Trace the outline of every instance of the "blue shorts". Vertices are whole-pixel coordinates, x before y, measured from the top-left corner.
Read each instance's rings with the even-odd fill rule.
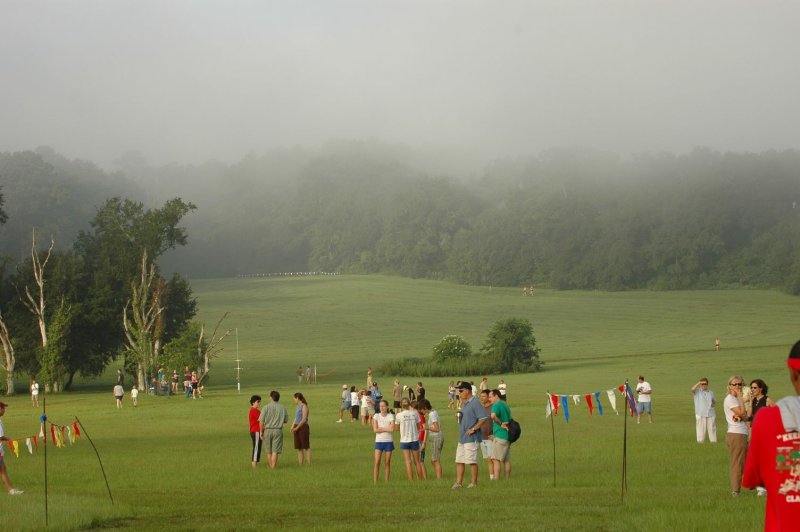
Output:
[[[418,441],[415,441],[411,442],[401,442],[400,445],[400,449],[403,450],[410,450],[415,451],[419,450],[420,446]]]
[[[375,445],[375,450],[381,451],[384,452],[391,452],[394,450],[394,446],[393,442],[376,442]]]
[[[647,413],[651,413],[651,403],[649,402],[639,402],[637,405],[637,412],[640,414],[645,412]]]

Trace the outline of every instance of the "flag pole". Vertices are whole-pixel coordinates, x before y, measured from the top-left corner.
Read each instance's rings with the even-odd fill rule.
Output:
[[[556,446],[555,442],[554,421],[554,411],[551,400],[551,397],[548,389],[547,394],[547,407],[550,412],[551,423],[551,427],[553,450],[553,487],[556,487]]]
[[[46,398],[43,394],[42,401],[42,410],[40,434],[44,435],[43,439],[44,449],[44,484],[45,506],[45,512],[46,526],[49,526],[48,501],[48,491],[47,458],[47,436],[44,432],[47,417],[46,416]]]
[[[95,452],[98,459],[99,463],[105,482],[112,505],[114,504],[113,497],[111,493],[110,488],[104,468],[98,451],[96,447],[88,433],[83,425],[77,416],[75,416],[75,420],[83,431],[83,433],[87,438],[92,446]]]
[[[626,378],[625,383],[625,392],[626,411],[624,417],[625,418],[624,425],[623,448],[622,469],[621,503],[624,502],[624,498],[627,487],[627,425],[628,411],[630,408],[630,404],[628,396],[629,386],[629,382]]]

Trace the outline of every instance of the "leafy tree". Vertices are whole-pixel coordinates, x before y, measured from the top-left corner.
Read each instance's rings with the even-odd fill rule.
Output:
[[[6,213],[3,208],[4,201],[4,197],[1,191],[0,193],[0,224],[5,224],[8,218]],[[2,190],[2,188],[0,185],[0,190]]]
[[[447,335],[440,342],[433,347],[433,362],[444,362],[450,360],[466,359],[472,355],[472,349],[469,343],[463,337],[455,335]]]
[[[161,360],[162,364],[166,368],[178,369],[186,367],[193,369],[201,367],[204,361],[202,354],[206,349],[206,344],[199,345],[198,341],[201,331],[201,324],[195,321],[191,321],[182,329],[180,333],[164,345]]]
[[[481,349],[481,354],[483,358],[490,362],[497,373],[537,371],[541,370],[543,363],[539,358],[540,350],[536,345],[532,324],[528,320],[517,318],[509,318],[496,322],[488,334],[485,342]]]

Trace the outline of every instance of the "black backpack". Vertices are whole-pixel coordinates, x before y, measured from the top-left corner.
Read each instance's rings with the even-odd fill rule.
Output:
[[[507,429],[509,438],[509,442],[512,443],[516,442],[519,438],[521,434],[521,429],[520,424],[513,418],[509,420]]]

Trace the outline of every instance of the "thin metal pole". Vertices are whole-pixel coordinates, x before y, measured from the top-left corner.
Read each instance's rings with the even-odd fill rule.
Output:
[[[628,396],[628,381],[626,378],[625,383],[625,389],[624,391],[625,395],[624,402],[625,400],[624,419],[625,417],[624,426],[623,449],[622,466],[622,477],[621,498],[621,502],[624,502],[624,496],[627,489],[627,420],[630,407]]]
[[[48,471],[47,462],[47,435],[45,431],[47,418],[46,415],[46,398],[44,395],[42,399],[41,433],[44,434],[43,440],[44,450],[44,478],[45,510],[46,526],[49,525],[48,502],[48,480],[47,469]]]
[[[110,488],[99,453],[97,449],[85,428],[79,419],[75,415],[75,419],[82,429],[84,434],[87,438],[91,444],[97,456],[105,482],[112,505],[114,504],[113,498],[111,493]]]
[[[556,446],[555,442],[554,421],[554,409],[552,404],[551,397],[548,390],[547,394],[548,408],[550,412],[551,424],[551,428],[553,448],[553,486],[556,487]]]

